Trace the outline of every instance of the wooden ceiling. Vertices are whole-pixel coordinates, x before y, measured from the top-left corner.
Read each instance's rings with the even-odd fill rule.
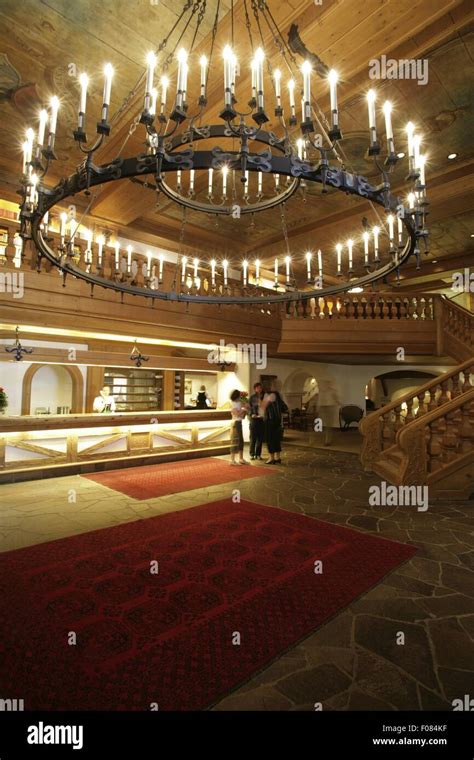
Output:
[[[474,152],[471,130],[473,119],[473,32],[474,6],[467,0],[326,0],[319,6],[311,0],[269,0],[269,6],[285,39],[291,24],[296,23],[305,45],[329,66],[337,69],[342,80],[338,89],[343,151],[349,168],[376,180],[378,174],[365,156],[368,138],[365,91],[376,85],[381,102],[388,97],[394,104],[395,147],[406,152],[405,125],[410,118],[423,135],[428,161],[427,176],[430,204],[431,247],[423,273],[406,271],[403,284],[429,284],[432,289],[444,287],[449,273],[463,261],[468,267],[474,250]],[[53,93],[61,98],[57,151],[61,159],[53,167],[56,176],[73,171],[80,158],[72,137],[78,104],[78,84],[68,71],[87,71],[92,79],[88,104],[89,133],[100,111],[103,63],[111,61],[116,72],[113,82],[111,112],[115,114],[113,132],[97,157],[98,163],[143,151],[144,129],[140,126],[130,134],[130,126],[142,107],[143,85],[129,98],[143,72],[146,52],[156,49],[181,12],[182,3],[175,0],[122,0],[41,0],[4,0],[0,5],[1,36],[0,51],[0,196],[13,200],[17,188],[21,137]],[[105,224],[127,236],[177,249],[183,210],[163,197],[158,202],[155,192],[126,180],[101,188],[91,207],[98,224]],[[369,204],[334,191],[322,196],[320,186],[311,186],[303,197],[300,192],[287,203],[286,218],[292,252],[298,257],[309,247],[333,252],[335,243],[361,233],[361,218],[376,219]],[[280,208],[256,215],[254,219],[216,219],[188,211],[184,243],[203,255],[228,254],[268,257],[285,254]],[[222,101],[221,50],[231,40],[231,0],[221,0],[214,61],[203,123],[217,123]],[[428,60],[429,80],[425,86],[412,80],[370,81],[369,61],[384,55],[394,59],[421,58]],[[234,45],[241,68],[235,89],[239,101],[246,102],[250,95],[249,68],[251,50],[246,28],[243,0],[236,0],[234,7]],[[193,60],[208,51],[217,0],[207,0],[207,11],[196,37]],[[286,67],[268,28],[262,25],[265,47],[273,66]],[[325,114],[329,111],[327,84],[313,75],[313,89]],[[394,191],[405,194],[406,159],[401,161],[393,176]],[[191,62],[188,93],[198,93],[198,65]],[[194,21],[183,37],[183,46],[190,46],[195,26]],[[268,128],[280,130],[273,116]],[[459,157],[452,162],[446,156],[454,151]]]

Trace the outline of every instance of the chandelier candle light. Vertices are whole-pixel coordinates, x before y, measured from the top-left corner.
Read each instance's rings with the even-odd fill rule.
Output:
[[[76,82],[79,86],[74,138],[83,157],[74,173],[51,186],[46,180],[53,161],[61,108],[56,94],[38,114],[37,132],[26,124],[22,146],[20,233],[23,242],[32,240],[39,254],[39,267],[45,259],[64,274],[126,294],[188,302],[247,303],[250,299],[263,305],[346,292],[387,278],[414,256],[419,266],[421,240],[428,252],[426,221],[426,155],[421,155],[421,139],[412,121],[404,121],[408,143],[408,178],[412,183],[406,203],[391,193],[390,176],[398,159],[393,139],[398,114],[388,98],[379,108],[375,88],[367,91],[369,133],[368,152],[381,176],[381,182],[373,181],[345,169],[336,146],[342,139],[338,94],[342,81],[334,68],[327,75],[330,105],[329,128],[322,146],[315,137],[312,116],[322,110],[312,91],[312,64],[304,59],[299,70],[284,38],[280,33],[280,66],[267,68],[264,46],[257,47],[247,66],[251,75],[251,97],[247,111],[237,111],[236,75],[241,73],[228,35],[214,46],[218,25],[218,10],[214,22],[207,20],[207,28],[214,30],[209,48],[201,55],[180,46],[176,53],[167,50],[168,36],[144,60],[144,95],[141,122],[147,148],[136,155],[120,155],[99,166],[93,157],[111,131],[109,116],[114,67],[108,62],[103,69],[102,103],[96,124],[97,138],[90,146],[86,139],[86,117],[94,80],[83,71]],[[112,272],[102,261],[106,239],[102,234],[92,237],[98,219],[79,217],[87,229],[85,250],[83,238],[74,244],[78,225],[73,218],[68,225],[65,210],[81,194],[115,181],[153,176],[154,183],[140,183],[194,213],[240,218],[280,207],[285,250],[284,264],[285,284],[279,285],[279,255],[274,257],[274,282],[260,281],[260,259],[255,260],[255,278],[249,285],[249,261],[210,260],[210,287],[205,276],[199,277],[199,256],[193,254],[193,277],[187,276],[187,256],[177,253],[178,284],[169,290],[163,287],[163,257],[159,257],[159,278],[152,277],[152,257],[147,255],[147,278],[136,277],[140,261],[137,246],[127,245],[126,258],[121,262],[119,241],[113,243],[115,268]],[[385,212],[386,226],[375,213],[362,235],[347,229],[348,272],[342,270],[342,244],[336,244],[336,268],[330,252],[331,270],[337,269],[338,280],[322,288],[323,250],[316,251],[320,287],[311,289],[314,272],[311,251],[291,251],[284,212],[292,196],[301,193],[309,183],[358,197]],[[218,123],[203,123],[211,73],[219,79],[215,89],[223,87],[223,105]],[[268,20],[268,2],[255,3],[255,39],[262,19]],[[296,90],[303,95],[299,137],[287,128],[297,124]],[[378,141],[376,120],[383,115],[385,128],[383,147]],[[189,65],[196,66],[195,92],[188,92]],[[278,129],[267,127],[266,107],[274,109]],[[177,22],[176,35],[183,41],[189,19]],[[167,103],[171,75],[176,83],[176,94],[171,107]],[[213,49],[221,51],[223,66],[212,66]],[[195,18],[199,8],[186,2],[183,13]],[[47,233],[49,212],[53,230],[59,228],[59,241]],[[373,237],[374,257],[371,262],[369,241]],[[214,171],[222,172],[222,181],[215,181]],[[231,141],[231,146],[221,147],[221,141]],[[183,214],[181,242],[186,221]]]

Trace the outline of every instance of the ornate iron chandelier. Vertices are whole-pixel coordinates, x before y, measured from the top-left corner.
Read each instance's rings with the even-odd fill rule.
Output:
[[[103,165],[94,164],[94,155],[111,131],[110,104],[113,70],[110,63],[105,66],[102,107],[95,141],[89,145],[86,132],[88,77],[80,74],[80,101],[74,139],[85,157],[73,174],[49,188],[45,181],[51,162],[56,161],[55,142],[60,102],[53,96],[49,111],[41,110],[37,132],[29,128],[23,148],[22,200],[20,213],[22,241],[33,239],[40,260],[47,259],[66,276],[71,275],[94,285],[149,298],[192,302],[265,304],[314,298],[359,289],[397,272],[412,255],[420,267],[420,239],[427,250],[425,160],[420,150],[421,139],[410,121],[407,125],[408,151],[408,178],[413,188],[406,201],[391,194],[390,176],[397,162],[390,101],[383,103],[386,149],[379,143],[375,90],[367,92],[369,127],[368,153],[381,176],[378,185],[347,169],[347,159],[341,159],[341,133],[337,94],[338,76],[334,70],[329,71],[330,117],[329,122],[312,95],[312,71],[310,61],[304,61],[298,74],[296,59],[277,26],[266,0],[249,0],[256,24],[252,29],[246,1],[244,5],[249,39],[254,55],[251,65],[251,87],[248,103],[239,104],[237,81],[240,69],[231,44],[223,47],[223,104],[219,124],[202,125],[219,19],[219,1],[213,23],[209,55],[199,58],[200,88],[192,97],[188,90],[188,71],[196,36],[206,12],[206,0],[187,1],[172,30],[146,60],[144,105],[141,113],[132,123],[130,134],[141,124],[144,131],[144,151],[128,158],[121,155]],[[104,238],[80,227],[92,202],[79,220],[60,213],[58,247],[51,246],[49,213],[58,205],[82,192],[89,196],[91,189],[125,178],[137,182],[151,174],[155,178],[151,188],[183,207],[182,243],[187,210],[237,219],[279,206],[281,210],[283,253],[264,267],[261,259],[192,261],[180,251],[173,280],[165,284],[163,261],[148,254],[147,261],[129,246],[125,256],[117,240],[111,251]],[[300,264],[291,255],[284,210],[292,195],[305,193],[309,182],[319,184],[325,194],[330,188],[369,201],[381,223],[336,245],[334,252],[305,252]],[[268,78],[264,76],[263,23],[269,27],[283,63],[291,74],[283,97],[281,72],[268,63]],[[272,107],[279,124],[278,134],[266,128],[269,106],[267,92],[269,81],[272,87]],[[297,77],[302,77],[300,135],[295,141],[293,133],[299,119],[296,104]],[[178,45],[194,18],[196,26],[190,52]],[[176,93],[171,104],[168,70],[173,60],[177,61]],[[337,264],[337,278],[326,279],[324,268],[327,255]],[[78,251],[74,239],[82,233],[87,240],[86,251]],[[179,36],[173,50],[165,54],[173,33]],[[162,69],[158,89],[154,87],[158,67]],[[131,92],[122,108],[127,107],[137,90]],[[254,35],[260,36],[261,46],[254,47]],[[231,141],[229,149],[222,148],[219,141]],[[320,131],[321,141],[315,133],[315,123]],[[266,179],[273,177],[270,189]]]

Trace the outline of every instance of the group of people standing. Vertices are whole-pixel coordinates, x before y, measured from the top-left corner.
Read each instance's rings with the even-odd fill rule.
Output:
[[[238,465],[247,463],[243,456],[244,443],[242,425],[243,419],[248,415],[250,424],[250,460],[262,460],[261,454],[264,441],[267,447],[269,457],[265,463],[271,465],[281,464],[281,444],[283,433],[283,414],[289,411],[287,406],[276,389],[272,388],[269,392],[265,392],[261,383],[257,381],[254,385],[254,392],[250,397],[248,403],[242,402],[242,391],[234,390],[230,395],[232,420],[231,443],[231,465]]]

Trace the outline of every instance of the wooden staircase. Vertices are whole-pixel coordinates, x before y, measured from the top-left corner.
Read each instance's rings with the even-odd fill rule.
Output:
[[[457,366],[365,417],[359,426],[363,439],[361,459],[365,469],[376,473],[385,480],[395,485],[430,485],[435,493],[468,499],[474,492],[474,315],[444,298],[440,305],[440,321],[439,348],[462,362]]]

